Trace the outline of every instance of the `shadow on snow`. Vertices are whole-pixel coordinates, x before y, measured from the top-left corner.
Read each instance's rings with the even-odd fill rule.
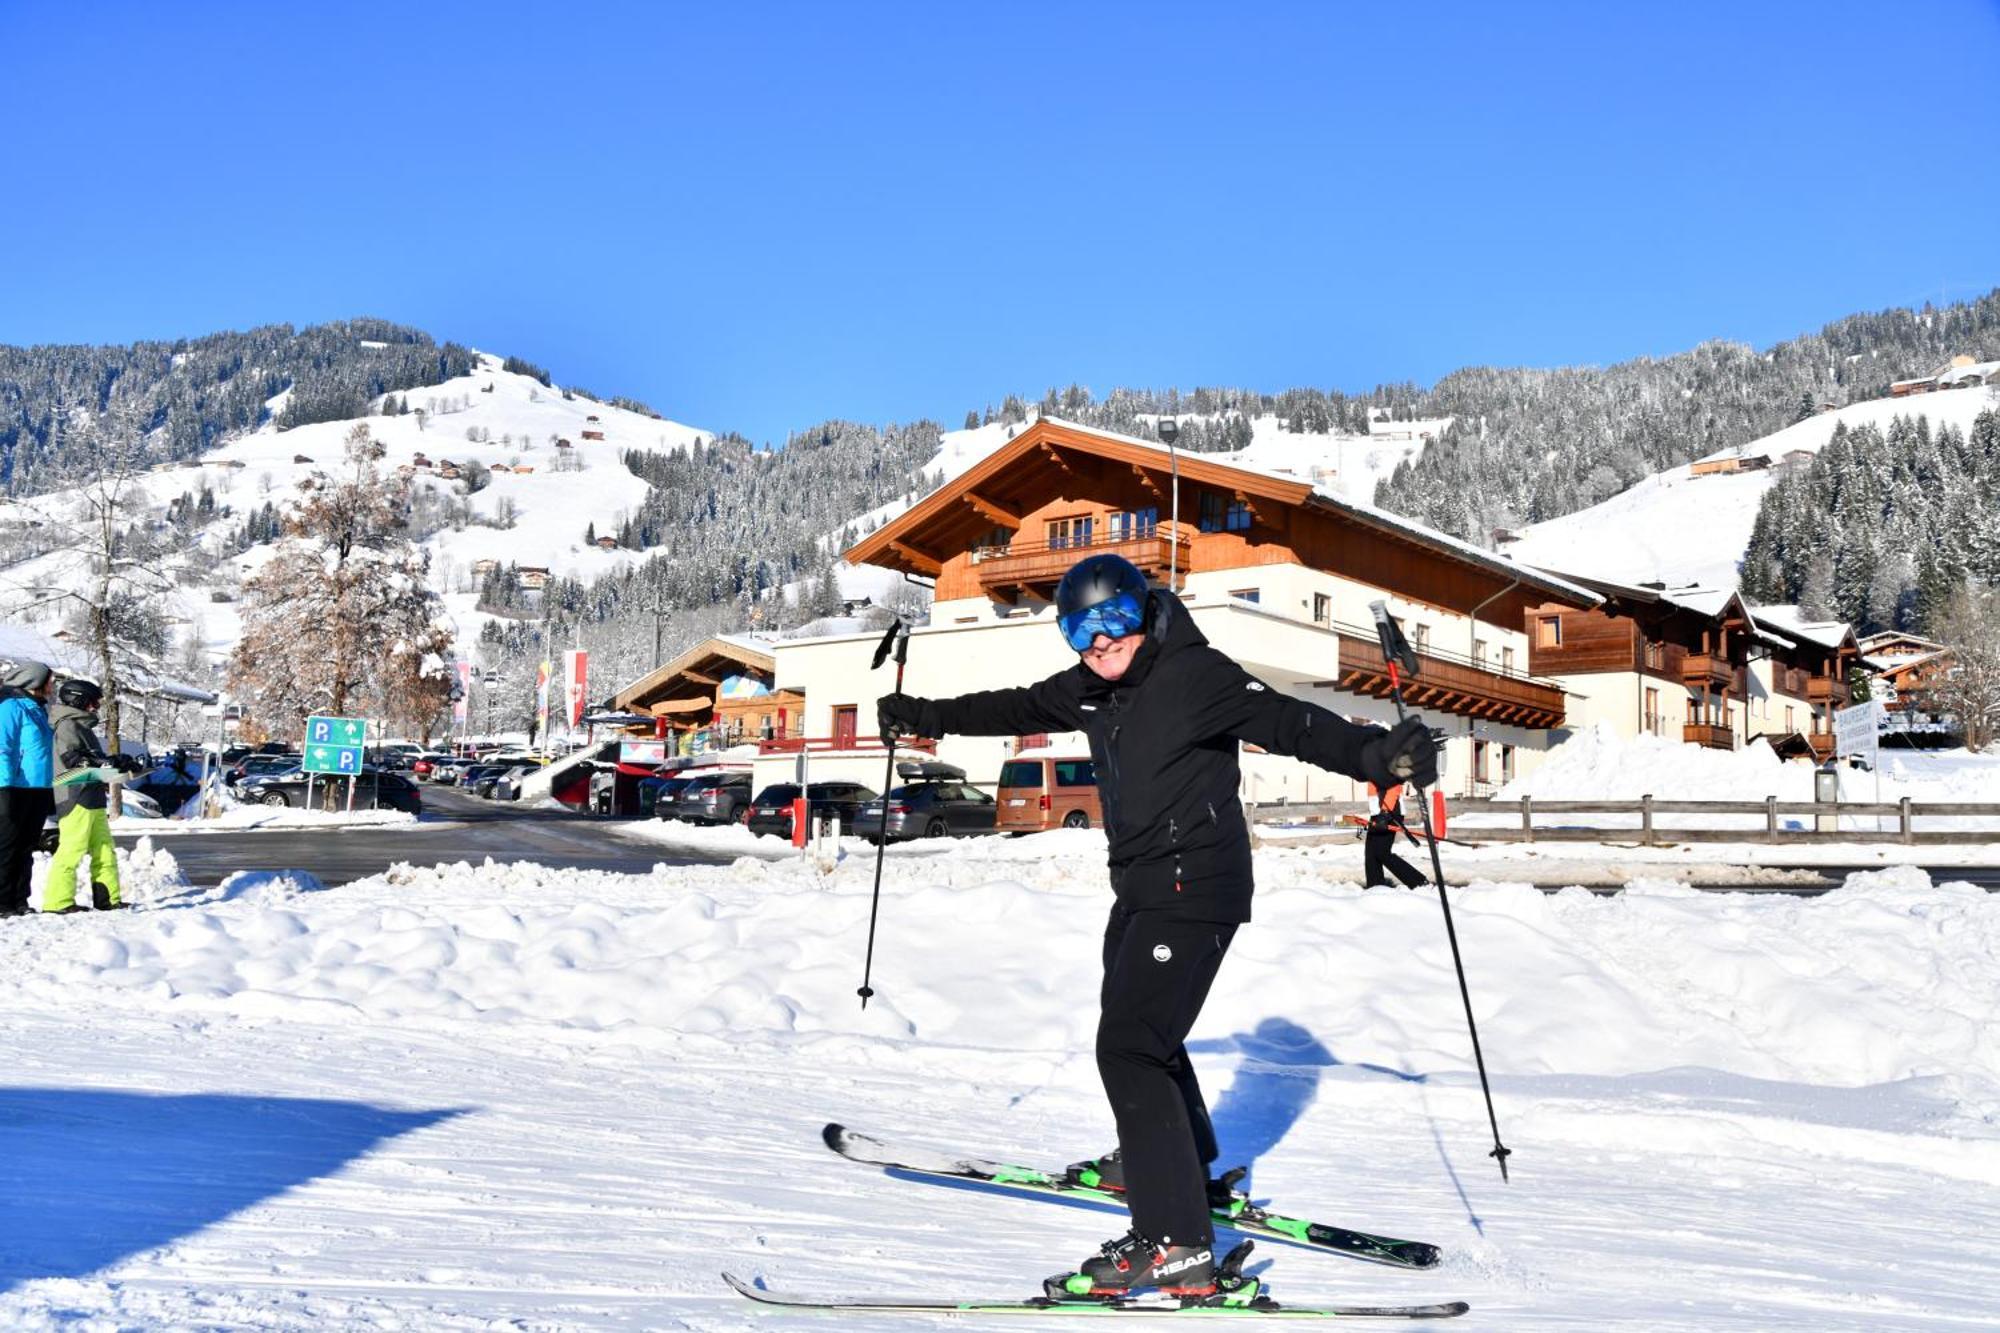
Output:
[[[301,1184],[334,1173],[386,1140],[453,1118],[460,1110],[398,1111],[356,1102],[215,1094],[159,1095],[94,1088],[0,1088],[0,1293],[34,1279],[82,1276],[154,1247],[182,1238]]]

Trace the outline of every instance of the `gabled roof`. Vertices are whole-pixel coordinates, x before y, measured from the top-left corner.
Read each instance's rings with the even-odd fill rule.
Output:
[[[678,694],[679,711],[687,711],[689,689],[701,690],[712,701],[720,677],[747,669],[775,675],[774,645],[768,641],[745,636],[716,635],[697,643],[666,663],[618,690],[612,697],[611,706],[620,709],[646,707]]]
[[[1690,585],[1674,588],[1657,585],[1632,585],[1594,576],[1564,573],[1563,578],[1574,581],[1600,595],[1601,599],[1614,599],[1627,604],[1656,606],[1663,612],[1684,611],[1703,619],[1724,620],[1733,605],[1738,616],[1755,630],[1756,621],[1735,590]]]
[[[1844,647],[1858,651],[1858,645],[1850,623],[1835,621],[1809,621],[1795,605],[1772,605],[1752,608],[1752,612],[1762,626],[1800,645],[1810,645],[1837,652]]]
[[[1084,453],[1163,477],[1176,471],[1184,483],[1227,491],[1331,515],[1457,562],[1522,584],[1547,597],[1586,606],[1599,600],[1588,589],[1533,567],[1522,565],[1413,521],[1370,506],[1316,491],[1311,484],[1292,477],[1215,459],[1203,454],[1171,451],[1159,443],[1044,416],[980,462],[852,546],[842,557],[851,564],[871,564],[934,577],[943,558],[926,543],[953,545],[955,531],[1020,515],[1011,511],[1009,478],[1019,476],[1018,464],[1035,454]]]

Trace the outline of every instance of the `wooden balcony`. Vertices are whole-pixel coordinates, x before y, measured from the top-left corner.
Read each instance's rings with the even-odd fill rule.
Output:
[[[1150,579],[1165,584],[1172,562],[1175,539],[1164,529],[1124,539],[1100,538],[1088,543],[1012,542],[1005,546],[975,547],[971,553],[972,567],[984,592],[1007,600],[1022,592],[1048,594],[1072,565],[1087,555],[1107,553],[1119,555],[1132,562]],[[1181,571],[1187,570],[1189,542],[1184,536],[1178,540],[1178,564]]]
[[[1709,653],[1689,653],[1683,658],[1681,666],[1681,680],[1689,687],[1706,687],[1719,690],[1727,690],[1735,683],[1736,668],[1725,655]]]
[[[1564,694],[1559,687],[1537,679],[1498,671],[1452,655],[1419,651],[1419,675],[1403,681],[1404,698],[1412,710],[1477,718],[1535,729],[1559,728],[1564,722]],[[1339,670],[1335,683],[1338,688],[1375,697],[1387,697],[1392,691],[1378,643],[1371,631],[1342,624],[1334,627],[1339,635]]]
[[[1847,683],[1828,676],[1811,676],[1807,682],[1806,697],[1808,701],[1817,704],[1829,704],[1835,707],[1846,707],[1850,702],[1851,690]]]
[[[1683,726],[1683,738],[1685,742],[1724,750],[1735,749],[1731,730],[1727,725],[1697,722],[1689,722]]]
[[[1815,761],[1821,764],[1834,757],[1836,745],[1836,739],[1830,732],[1815,732],[1805,737],[1812,750]]]
[[[844,735],[812,737],[799,736],[766,738],[758,741],[758,755],[813,753],[829,753],[884,752],[887,743],[881,736]],[[935,757],[937,739],[904,737],[898,740],[895,747],[899,751],[918,751]]]

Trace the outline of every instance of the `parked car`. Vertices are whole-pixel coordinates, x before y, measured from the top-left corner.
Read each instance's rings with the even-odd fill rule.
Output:
[[[446,756],[432,760],[428,774],[426,779],[436,785],[453,786],[459,785],[465,773],[475,764],[470,758],[459,756]]]
[[[851,829],[861,808],[878,795],[871,789],[851,780],[808,783],[804,791],[808,804],[808,821],[838,818],[844,829]],[[798,783],[771,784],[763,789],[749,805],[746,825],[754,834],[793,837],[793,803],[802,795]]]
[[[377,746],[373,757],[375,765],[387,771],[408,772],[415,760],[426,752],[420,745],[408,742],[392,742]]]
[[[404,775],[365,768],[355,781],[354,804],[356,808],[389,808],[421,814],[421,794],[418,786]],[[238,790],[243,800],[274,806],[305,806],[308,774],[295,769],[286,773],[247,777]],[[331,788],[338,794],[333,798],[344,808],[346,801],[345,780],[319,775],[314,797],[317,802],[319,789]]]
[[[494,780],[488,793],[491,799],[510,801],[519,800],[521,782],[529,775],[547,766],[540,762],[521,761],[511,764]]]
[[[996,799],[965,782],[963,769],[934,761],[905,761],[897,764],[897,774],[906,782],[859,809],[851,826],[855,835],[874,841],[883,837],[886,805],[887,836],[890,842],[923,837],[975,836],[996,831]]]
[[[751,795],[751,774],[739,770],[696,774],[675,800],[676,817],[685,822],[700,825],[725,824],[737,821],[749,806]]]
[[[298,768],[302,762],[302,756],[296,753],[254,753],[244,757],[224,773],[223,779],[226,786],[237,789],[250,777],[285,773]]]
[[[1009,833],[1026,833],[1059,827],[1072,828],[1101,827],[1102,817],[1092,760],[1086,756],[1050,756],[1018,757],[1003,763],[996,791],[996,829]]]
[[[472,765],[465,769],[457,784],[469,794],[484,798],[491,798],[493,784],[511,767],[506,763],[495,762]]]
[[[693,780],[689,776],[677,774],[669,776],[657,775],[639,779],[639,802],[641,810],[664,820],[670,820],[676,817],[675,802],[679,794]]]

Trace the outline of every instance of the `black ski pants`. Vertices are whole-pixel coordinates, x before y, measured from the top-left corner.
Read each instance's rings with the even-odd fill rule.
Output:
[[[1425,877],[1412,865],[1394,853],[1397,834],[1393,828],[1379,830],[1371,823],[1364,837],[1365,886],[1386,885],[1385,868],[1406,887],[1414,889],[1427,883]]]
[[[32,857],[45,820],[53,810],[52,789],[39,787],[0,787],[0,911],[26,910],[30,897]]]
[[[1103,951],[1104,973],[1095,1057],[1117,1126],[1132,1225],[1139,1233],[1159,1244],[1212,1245],[1207,1189],[1207,1166],[1219,1153],[1210,1117],[1184,1045],[1236,930],[1235,924],[1189,921],[1161,912],[1131,912],[1114,905],[1106,929]]]

